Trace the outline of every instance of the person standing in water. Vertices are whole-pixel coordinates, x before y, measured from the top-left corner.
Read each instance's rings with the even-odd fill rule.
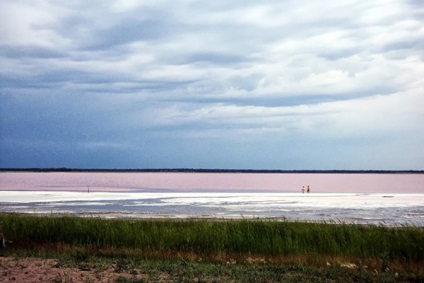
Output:
[[[310,193],[310,186],[308,184],[307,189],[307,193]]]
[[[302,186],[301,192],[302,192],[303,195],[305,191],[305,186]]]

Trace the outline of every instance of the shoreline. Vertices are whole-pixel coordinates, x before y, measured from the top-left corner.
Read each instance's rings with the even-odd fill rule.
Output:
[[[0,211],[0,215],[10,215],[25,216],[37,218],[72,218],[97,219],[107,221],[144,221],[185,222],[234,222],[245,221],[254,223],[255,222],[266,222],[289,223],[310,225],[329,225],[366,227],[378,227],[392,229],[415,228],[424,229],[424,225],[418,225],[412,222],[394,223],[390,223],[382,221],[377,223],[360,222],[350,221],[344,221],[337,219],[330,220],[304,219],[289,218],[281,216],[279,217],[268,217],[246,216],[245,215],[224,217],[207,215],[201,216],[175,216],[156,214],[150,214],[146,213],[143,217],[141,214],[135,215],[129,212],[125,213],[121,212],[117,213],[93,212],[81,212],[77,213],[73,212],[14,212]]]

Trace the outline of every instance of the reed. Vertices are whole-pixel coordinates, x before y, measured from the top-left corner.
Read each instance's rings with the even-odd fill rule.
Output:
[[[381,226],[372,226],[354,225],[339,223],[313,223],[267,220],[160,220],[156,219],[148,220],[104,219],[92,217],[54,216],[47,217],[2,213],[0,217],[4,235],[7,240],[12,241],[14,246],[29,247],[44,244],[64,244],[98,248],[126,248],[150,251],[167,252],[171,251],[180,252],[194,252],[198,254],[223,253],[245,253],[274,255],[289,254],[325,255],[361,257],[375,257],[409,261],[424,261],[424,230],[420,227],[409,226],[392,228]]]

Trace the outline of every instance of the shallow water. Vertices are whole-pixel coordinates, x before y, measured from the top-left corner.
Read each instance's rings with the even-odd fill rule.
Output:
[[[129,173],[55,172],[47,173],[17,172],[1,172],[0,177],[0,190],[49,190],[72,191],[87,191],[88,187],[92,191],[150,191],[154,192],[158,190],[177,191],[241,191],[266,191],[289,192],[299,192],[302,186],[310,185],[312,192],[343,193],[424,193],[424,174],[314,174],[292,173]]]

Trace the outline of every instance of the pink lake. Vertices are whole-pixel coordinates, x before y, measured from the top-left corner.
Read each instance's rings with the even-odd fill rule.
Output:
[[[320,173],[316,174],[296,173],[181,173],[177,172],[167,173],[146,173],[134,172],[130,173],[112,172],[49,172],[1,172],[0,177],[0,190],[6,191],[25,190],[50,191],[105,191],[160,191],[164,190],[177,191],[265,191],[288,192],[300,192],[302,186],[310,186],[312,193],[424,193],[424,174],[345,174],[341,173],[331,174]]]

